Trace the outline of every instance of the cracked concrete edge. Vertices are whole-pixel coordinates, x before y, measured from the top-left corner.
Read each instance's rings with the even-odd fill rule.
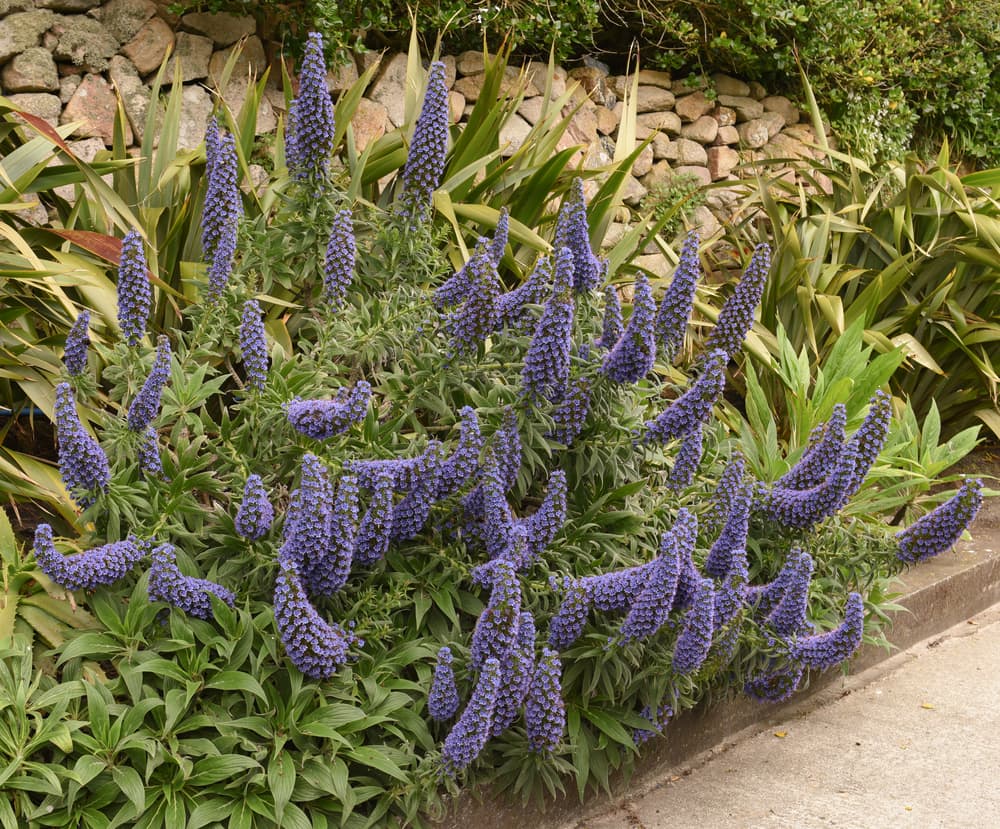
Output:
[[[567,829],[578,825],[591,829],[591,823],[579,824],[584,815],[607,813],[625,798],[655,783],[670,769],[690,764],[694,758],[732,741],[743,732],[756,733],[831,687],[843,688],[852,678],[874,667],[883,670],[897,654],[922,641],[937,636],[1000,601],[1000,529],[992,519],[974,533],[974,543],[961,542],[953,551],[913,567],[900,576],[902,596],[896,601],[906,609],[893,614],[887,637],[893,644],[892,652],[866,644],[851,661],[848,676],[836,670],[811,677],[809,686],[784,703],[764,706],[744,697],[733,697],[686,711],[671,723],[664,737],[647,742],[628,781],[621,776],[613,782],[611,793],[591,794],[582,805],[570,784],[565,795],[545,803],[544,811],[480,791],[481,799],[466,791],[455,800],[447,817],[435,825],[441,829],[504,829],[525,824],[533,829]]]

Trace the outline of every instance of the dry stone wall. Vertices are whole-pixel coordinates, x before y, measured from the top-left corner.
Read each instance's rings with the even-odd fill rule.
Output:
[[[223,13],[192,13],[179,18],[151,0],[0,0],[0,91],[16,105],[54,124],[78,123],[70,144],[88,161],[111,142],[118,95],[128,119],[128,141],[137,144],[143,139],[154,76],[166,58],[165,84],[172,84],[177,73],[184,88],[179,146],[192,149],[202,141],[215,96],[221,95],[235,112],[241,107],[250,83],[270,66],[272,75],[255,124],[259,135],[275,131],[284,109],[278,46],[261,39],[253,18]],[[717,75],[691,83],[661,71],[641,70],[638,77],[638,138],[653,138],[635,162],[623,196],[628,206],[639,207],[648,194],[682,174],[703,183],[737,181],[740,163],[767,158],[801,158],[813,155],[816,136],[795,105],[785,97],[770,94],[758,83]],[[578,147],[572,162],[593,170],[611,163],[623,108],[622,100],[632,78],[614,75],[594,61],[574,69],[557,68],[549,95],[554,99],[571,89],[566,115],[576,109],[558,149]],[[353,129],[359,150],[403,123],[406,57],[387,53],[354,118]],[[504,87],[511,92],[523,84],[525,98],[501,134],[504,155],[514,154],[542,115],[547,66],[537,61],[509,67]],[[453,122],[461,123],[482,92],[484,64],[480,52],[444,57]],[[369,52],[328,74],[328,87],[334,96],[352,85],[377,56]],[[698,209],[695,220],[711,233],[733,200],[723,185]],[[222,89],[222,70],[234,49],[242,49],[234,70]]]

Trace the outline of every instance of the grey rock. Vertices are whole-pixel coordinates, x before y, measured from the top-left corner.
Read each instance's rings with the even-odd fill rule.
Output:
[[[108,74],[121,100],[128,120],[138,141],[143,140],[151,95],[150,89],[144,85],[134,64],[123,56],[118,55],[112,58]]]
[[[699,90],[677,99],[674,109],[684,122],[694,122],[699,118],[712,112],[715,107],[715,102],[708,99],[702,91]]]
[[[174,53],[167,62],[164,75],[164,85],[170,85],[174,82],[175,67],[180,67],[181,81],[185,83],[194,80],[205,78],[209,71],[209,63],[212,55],[213,43],[211,39],[183,32],[179,32],[176,36]]]
[[[790,101],[787,97],[781,96],[770,96],[764,98],[761,102],[764,108],[765,112],[776,112],[783,117],[786,125],[792,125],[798,123],[800,119],[800,112],[797,106]]]
[[[612,222],[608,227],[604,237],[601,242],[601,249],[607,249],[612,248],[616,244],[623,239],[630,228],[628,224],[621,222]]]
[[[82,81],[82,77],[75,75],[70,75],[60,79],[59,84],[59,98],[63,104],[68,103],[74,93]]]
[[[206,89],[198,83],[184,86],[182,97],[181,115],[177,145],[179,149],[195,149],[203,142],[208,121],[213,109],[212,98]]]
[[[702,166],[707,165],[707,156],[705,148],[697,142],[686,138],[678,138],[676,142],[678,151],[677,160],[680,165],[695,165]]]
[[[736,111],[738,121],[748,121],[759,117],[764,113],[763,105],[758,101],[752,98],[744,96],[718,95],[718,103],[722,106],[729,107]]]
[[[657,133],[653,138],[651,145],[654,152],[654,157],[657,161],[661,160],[676,161],[678,156],[678,147],[676,141],[672,141],[664,133]]]
[[[156,5],[152,0],[112,0],[99,9],[96,15],[107,30],[121,45],[133,39],[145,23],[155,15],[157,10]]]
[[[622,192],[622,202],[628,206],[635,207],[639,205],[648,192],[647,188],[632,175],[627,175],[625,179],[624,186]]]
[[[121,48],[121,52],[131,60],[140,74],[147,75],[156,71],[162,63],[170,49],[174,46],[175,38],[173,30],[164,20],[158,17],[153,17],[142,26],[135,36]]]
[[[681,119],[675,112],[658,112],[656,113],[647,113],[636,116],[637,126],[646,130],[658,130],[673,135],[679,135],[681,128]]]
[[[444,64],[445,74],[445,87],[450,90],[454,84],[457,77],[457,62],[455,57],[450,55],[445,55],[439,59]]]
[[[386,108],[390,122],[394,128],[404,125],[405,118],[405,101],[404,90],[406,75],[406,55],[396,54],[385,63],[379,77],[370,89],[368,95],[370,99],[381,104]],[[456,82],[456,90],[465,94],[463,90],[459,89]]]
[[[243,191],[248,193],[252,191],[259,195],[263,193],[269,181],[269,175],[266,169],[262,165],[256,164],[248,164],[248,171],[249,181],[242,183],[241,188]]]
[[[767,91],[763,85],[756,81],[749,82],[750,96],[751,97],[759,101],[767,97]]]
[[[44,9],[60,12],[84,12],[101,4],[102,0],[34,0],[34,4],[35,8]],[[2,6],[4,5],[0,2],[0,13],[3,13]],[[26,5],[31,6],[30,0]]]
[[[81,140],[67,141],[69,148],[78,159],[88,164],[93,163],[99,153],[106,150],[103,140],[97,138],[89,138]],[[76,185],[70,184],[57,187],[53,191],[60,197],[71,202],[76,199]],[[110,187],[113,181],[110,175],[102,177]]]
[[[359,80],[359,74],[356,66],[353,61],[335,67],[329,70],[326,77],[326,85],[329,92],[338,92],[346,90],[353,86]]]
[[[674,108],[675,102],[675,97],[672,92],[661,87],[648,85],[640,85],[636,94],[637,112],[642,113],[670,110]]]
[[[635,177],[640,178],[651,170],[654,162],[654,153],[652,145],[650,144],[643,148],[633,165],[631,172]]]
[[[548,73],[548,64],[537,61],[531,61],[526,68],[526,74],[529,81],[538,89],[544,92]],[[549,97],[554,100],[558,98],[565,93],[566,89],[567,74],[565,69],[560,66],[555,66],[553,71],[552,84]]]
[[[531,129],[531,125],[517,113],[513,113],[500,130],[499,137],[499,143],[502,157],[508,157],[514,155],[523,145]]]
[[[703,205],[699,205],[694,211],[691,219],[692,227],[699,229],[702,240],[703,239],[710,237],[720,230],[721,226],[717,218],[707,206]]]
[[[770,133],[768,124],[761,119],[753,119],[737,126],[741,144],[749,148],[756,149],[764,146],[770,138]]]
[[[711,144],[717,137],[719,129],[719,123],[712,117],[707,115],[703,115],[695,121],[684,125],[681,130],[681,136],[704,145]]]
[[[214,44],[219,47],[224,47],[232,45],[242,38],[254,35],[256,31],[256,21],[251,17],[238,15],[226,12],[209,13],[205,12],[197,12],[184,15],[181,19],[182,26],[197,34],[211,38]]]
[[[537,96],[532,98],[527,98],[522,101],[516,112],[531,125],[536,125],[541,117],[544,103],[542,96]]]
[[[62,112],[60,123],[79,123],[73,135],[83,138],[93,137],[100,138],[108,147],[113,143],[115,118],[117,113],[117,99],[109,84],[100,74],[87,73]],[[132,144],[132,134],[128,123],[126,123],[126,144]]]
[[[698,180],[699,184],[703,185],[707,185],[711,183],[711,178],[707,167],[698,165],[683,165],[676,167],[674,171],[676,175],[690,176]]]
[[[53,126],[58,126],[62,103],[57,96],[49,93],[19,93],[7,96],[11,103],[31,114],[41,118]]]
[[[89,17],[75,15],[59,17],[52,27],[52,32],[59,39],[52,53],[57,61],[68,61],[88,72],[103,72],[108,68],[110,58],[119,50],[119,42],[106,28],[102,23]]]
[[[698,75],[689,75],[688,77],[672,80],[671,89],[677,97],[693,93],[698,90],[706,90],[709,86],[709,80],[706,76]]]
[[[50,52],[42,47],[32,47],[18,55],[5,65],[0,73],[0,80],[6,93],[31,92],[51,92],[59,89],[59,79],[55,63]]]
[[[55,19],[55,15],[51,12],[46,10],[36,10],[10,14],[0,21],[0,63],[4,62],[27,49],[38,46],[44,33],[50,28]]]
[[[485,68],[484,56],[482,52],[476,51],[466,51],[459,55],[456,60],[456,64],[457,72],[464,76],[472,75],[482,73]]]
[[[576,80],[592,102],[601,105],[613,107],[616,101],[616,97],[608,83],[608,74],[598,67],[594,66],[585,66],[571,70],[568,74],[569,79]]]
[[[743,81],[723,74],[714,74],[712,77],[713,84],[718,95],[745,97],[750,96],[751,90],[749,85]]]
[[[779,112],[766,112],[761,116],[760,120],[767,126],[769,138],[773,138],[784,128],[786,123],[784,118]]]
[[[249,78],[258,79],[267,68],[267,63],[264,48],[260,38],[255,35],[243,42],[215,52],[211,55],[208,72],[212,84],[218,87],[221,82],[224,68],[232,55],[237,54],[229,77],[231,81],[239,81],[245,86]]]
[[[24,11],[29,11],[36,8],[34,0],[0,0],[0,19],[14,13]]]
[[[656,278],[666,280],[675,269],[662,253],[655,253],[636,256],[633,260],[634,265],[650,273]]]

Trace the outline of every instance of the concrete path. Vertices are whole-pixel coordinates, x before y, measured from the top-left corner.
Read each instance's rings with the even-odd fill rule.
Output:
[[[996,606],[965,622],[805,701],[800,708],[783,712],[780,722],[758,724],[755,737],[745,733],[634,791],[616,805],[564,824],[566,829],[806,829],[813,827],[872,829],[996,829],[1000,824],[1000,607]]]

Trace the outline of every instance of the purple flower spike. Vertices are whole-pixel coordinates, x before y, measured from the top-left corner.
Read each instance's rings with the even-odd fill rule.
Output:
[[[681,490],[690,486],[693,482],[695,473],[701,460],[703,448],[703,427],[700,425],[684,436],[667,483],[668,487],[674,490]]]
[[[326,68],[323,53],[323,39],[319,33],[310,31],[300,72],[299,94],[294,100],[290,109],[285,141],[286,163],[297,179],[320,182],[326,178],[333,145],[335,130],[333,105],[326,84]]]
[[[106,491],[110,482],[110,467],[107,457],[96,440],[87,432],[79,418],[72,390],[68,383],[59,383],[56,388],[56,403],[55,407],[56,427],[59,450],[59,463],[60,473],[64,486],[81,506],[89,506],[94,500],[90,494],[97,490]]]
[[[604,290],[605,300],[601,335],[595,343],[595,347],[611,349],[618,343],[624,332],[624,327],[621,304],[616,285],[607,285]]]
[[[489,248],[490,240],[485,237],[479,237],[470,257],[463,266],[435,290],[432,299],[434,306],[439,310],[465,302],[472,295],[474,286],[473,267],[484,267],[477,261],[473,266],[473,261],[477,256],[484,255],[490,258],[490,263],[494,262],[489,255]]]
[[[392,472],[383,472],[374,480],[372,498],[355,536],[353,558],[360,564],[371,564],[383,557],[388,549],[392,534],[394,489]]]
[[[784,594],[764,621],[773,628],[780,637],[785,638],[803,633],[812,628],[806,619],[807,613],[809,588],[814,565],[811,555],[800,550],[795,568],[790,574],[785,584]]]
[[[509,232],[509,211],[506,206],[501,209],[497,222],[494,234],[489,246],[490,257],[498,268],[502,260],[508,242]]]
[[[826,670],[850,658],[861,644],[863,636],[864,620],[864,610],[861,596],[857,593],[850,593],[847,600],[844,622],[837,628],[826,633],[798,638],[792,641],[789,647],[789,656],[809,668],[817,670]]]
[[[623,334],[613,346],[605,358],[602,367],[602,372],[613,381],[620,384],[637,382],[646,376],[651,370],[655,361],[656,349],[654,326],[656,307],[648,280],[644,274],[640,274],[636,280],[632,314]]]
[[[330,513],[330,529],[327,545],[316,565],[304,575],[310,594],[316,597],[329,597],[341,589],[347,581],[351,568],[359,511],[359,494],[356,477],[344,474],[340,479]]]
[[[737,561],[745,561],[747,537],[751,510],[753,489],[751,485],[742,486],[732,500],[722,531],[711,548],[704,564],[705,573],[717,579],[725,578],[737,565]]]
[[[269,500],[260,475],[250,474],[247,479],[243,493],[243,498],[234,521],[236,530],[242,537],[252,540],[262,538],[270,529],[274,516],[273,508]]]
[[[73,376],[80,376],[86,368],[90,339],[88,333],[90,310],[82,310],[67,335],[64,356],[64,363],[69,374]]]
[[[855,465],[854,472],[841,498],[839,506],[843,506],[860,488],[865,478],[877,459],[888,435],[892,416],[891,397],[879,389],[869,402],[869,411],[861,426],[851,438],[851,443],[855,448]]]
[[[768,244],[760,244],[755,249],[753,255],[732,295],[726,302],[721,310],[715,326],[706,344],[706,351],[711,352],[720,349],[725,352],[727,359],[732,357],[740,348],[753,323],[755,311],[761,300],[771,261],[771,252]]]
[[[490,738],[501,679],[500,661],[495,658],[489,658],[484,665],[478,681],[464,710],[445,740],[442,749],[442,760],[445,773],[451,776],[455,776],[477,758]]]
[[[707,534],[711,536],[720,531],[727,519],[733,503],[741,492],[745,463],[743,456],[740,452],[734,451],[712,495],[710,508],[701,521],[702,526]]]
[[[446,461],[442,464],[435,492],[435,499],[439,500],[455,494],[474,474],[478,466],[479,456],[484,445],[476,412],[472,407],[466,406],[459,411],[462,418],[460,437],[457,445]]]
[[[621,627],[621,638],[624,642],[647,639],[655,634],[664,624],[672,606],[680,574],[680,560],[671,536],[664,535],[666,550],[661,547],[661,554],[651,565],[646,585],[633,604]]]
[[[685,393],[675,400],[655,420],[646,422],[646,432],[643,438],[644,443],[656,442],[663,443],[688,434],[707,420],[716,401],[721,397],[725,382],[725,370],[727,355],[721,349],[711,352],[705,363],[702,374]]]
[[[452,655],[450,649],[446,646],[439,649],[431,688],[428,699],[428,712],[432,719],[439,722],[451,719],[457,712],[460,702],[452,666]]]
[[[792,489],[809,489],[822,483],[835,469],[839,457],[843,449],[847,416],[845,404],[835,404],[828,423],[819,425],[814,432],[820,434],[819,438],[809,446],[797,463],[784,475],[775,482],[775,486]]]
[[[562,667],[558,654],[550,648],[545,647],[535,669],[525,706],[525,720],[529,745],[532,751],[544,754],[555,752],[562,739],[566,721],[566,713],[561,691],[561,675]]]
[[[896,534],[897,544],[897,557],[907,563],[915,563],[940,554],[954,545],[974,519],[982,504],[982,481],[978,479],[966,479],[957,493],[948,500],[904,530]]]
[[[584,577],[578,580],[578,584],[585,590],[594,608],[602,612],[624,612],[628,610],[644,588],[650,573],[650,563]]]
[[[548,643],[551,647],[559,651],[567,649],[579,638],[586,624],[590,608],[590,595],[582,583],[569,577],[563,577],[564,597],[557,614],[550,619]],[[554,575],[550,580],[551,587],[556,590],[557,584]]]
[[[748,585],[746,594],[747,604],[754,608],[755,616],[762,619],[769,615],[785,594],[787,588],[795,573],[800,567],[799,560],[803,553],[799,548],[791,548],[781,570],[773,581],[762,585]]]
[[[520,615],[517,643],[501,662],[501,681],[494,716],[492,735],[499,736],[514,723],[529,691],[535,666],[535,637],[536,633],[533,615],[528,611],[523,611]]]
[[[731,660],[739,643],[739,637],[743,619],[740,611],[746,603],[746,590],[748,579],[748,574],[745,561],[741,560],[738,564],[724,579],[715,594],[714,623],[716,636],[712,652],[721,664],[726,664]]]
[[[660,303],[655,322],[655,341],[659,346],[665,360],[669,361],[677,354],[683,344],[685,333],[693,306],[696,286],[701,274],[701,267],[698,251],[700,240],[698,231],[691,231],[686,237],[681,248],[678,265],[674,272],[673,278]]]
[[[555,428],[546,436],[568,447],[574,443],[584,428],[589,413],[590,403],[590,380],[583,376],[571,384],[565,398],[552,413]]]
[[[148,594],[151,601],[163,601],[184,611],[189,615],[204,619],[211,619],[213,614],[210,596],[214,595],[232,608],[236,598],[228,589],[212,581],[183,575],[176,565],[176,558],[174,547],[169,544],[163,544],[152,550],[148,584]]]
[[[299,487],[292,492],[290,502],[283,529],[283,544],[279,551],[279,558],[283,561],[293,562],[297,567],[297,573],[309,574],[326,553],[331,527],[331,504],[333,492],[326,468],[315,455],[308,453],[302,457]]]
[[[793,664],[780,669],[760,674],[748,681],[744,688],[744,693],[759,702],[770,702],[775,703],[787,700],[798,688],[804,672],[802,664]]]
[[[391,540],[395,542],[409,541],[417,537],[423,529],[435,501],[434,494],[437,488],[441,469],[441,445],[436,441],[431,441],[412,469],[413,484],[406,496],[394,507],[392,515]]]
[[[274,613],[279,635],[292,662],[299,671],[313,679],[323,679],[334,675],[349,658],[349,649],[354,646],[363,647],[363,641],[337,624],[331,625],[321,618],[309,600],[300,580],[295,564],[279,558],[279,571],[276,582],[274,597]]]
[[[64,556],[55,549],[51,527],[47,524],[41,524],[35,529],[34,550],[37,565],[48,577],[68,590],[92,589],[104,585],[111,585],[126,575],[143,556],[143,549],[131,535],[125,540],[108,544],[69,556]]]
[[[128,427],[135,432],[144,431],[152,422],[158,414],[162,390],[169,379],[171,352],[169,341],[165,335],[159,335],[158,340],[157,351],[151,371],[139,392],[130,405],[127,416]]]
[[[237,245],[238,223],[243,214],[242,197],[239,188],[239,172],[234,136],[228,135],[221,137],[213,120],[209,134],[215,129],[215,137],[211,143],[206,136],[207,153],[211,145],[211,154],[207,170],[207,183],[202,222],[202,240],[204,257],[209,264],[209,298],[214,301],[222,295],[231,273]]]
[[[491,658],[504,659],[516,643],[522,599],[520,582],[512,564],[504,560],[498,560],[492,568],[492,588],[489,602],[481,614],[474,629],[470,646],[470,665],[475,669],[479,669]]]
[[[500,296],[497,302],[498,315],[497,328],[509,328],[528,334],[533,328],[534,317],[530,306],[544,304],[552,289],[552,264],[549,256],[539,256],[530,275],[520,286]]]
[[[356,255],[356,245],[352,222],[351,210],[342,210],[335,214],[326,251],[324,271],[324,299],[332,308],[342,307],[354,276]]]
[[[583,292],[591,290],[599,285],[605,273],[606,264],[593,254],[590,243],[585,199],[582,178],[575,178],[572,184],[570,192],[565,198],[557,218],[553,239],[553,249],[558,251],[564,247],[570,248],[574,264],[571,285],[576,292]]]
[[[256,300],[249,300],[244,303],[240,332],[240,347],[249,387],[258,391],[263,391],[266,384],[269,360],[265,329],[260,307]]]
[[[649,706],[644,706],[640,713],[641,716],[650,721],[655,730],[639,729],[633,729],[633,741],[637,746],[644,743],[663,732],[674,714],[672,707],[667,703],[659,706],[654,714]]]
[[[130,230],[122,240],[117,288],[118,306],[118,323],[125,342],[131,346],[137,345],[145,333],[152,302],[152,293],[147,274],[147,265],[141,235],[135,230]]]
[[[501,287],[497,270],[485,246],[478,246],[464,268],[467,285],[463,304],[448,314],[444,322],[444,327],[450,339],[454,357],[464,357],[474,355],[482,342],[496,329],[499,318],[498,302],[501,294]]]
[[[534,514],[519,521],[525,530],[525,552],[527,560],[520,563],[522,568],[528,566],[553,540],[565,521],[567,502],[567,483],[565,471],[558,469],[553,471],[550,477],[545,499]]]
[[[707,656],[711,646],[714,629],[714,614],[715,596],[713,582],[706,578],[700,581],[695,589],[692,604],[685,616],[682,630],[676,642],[672,663],[675,673],[679,675],[688,675],[697,671]]]
[[[150,424],[145,428],[138,452],[139,466],[144,475],[151,477],[162,477],[163,473],[162,461],[159,452],[157,430]]]
[[[827,479],[817,486],[804,490],[796,490],[774,487],[768,492],[762,493],[763,507],[772,519],[786,526],[801,529],[809,529],[821,520],[834,514],[844,502],[845,496],[854,479],[857,455],[857,444],[852,440],[846,444],[833,471]]]
[[[439,184],[444,171],[449,135],[449,117],[448,92],[445,80],[445,65],[436,60],[431,66],[423,104],[414,131],[403,172],[403,191],[401,197],[402,213],[415,222],[424,222],[429,218],[433,194]]]
[[[351,388],[346,387],[339,389],[334,400],[304,400],[296,398],[284,405],[288,420],[295,429],[306,436],[319,440],[324,440],[347,431],[350,426],[363,420],[368,410],[371,393],[371,385],[366,381],[360,380]]]
[[[569,249],[564,247],[557,251],[555,263],[555,279],[553,289],[537,326],[526,356],[522,373],[522,385],[524,393],[529,399],[536,402],[543,399],[558,403],[564,398],[569,376],[571,352],[574,303],[569,281],[572,275],[572,255]]]

